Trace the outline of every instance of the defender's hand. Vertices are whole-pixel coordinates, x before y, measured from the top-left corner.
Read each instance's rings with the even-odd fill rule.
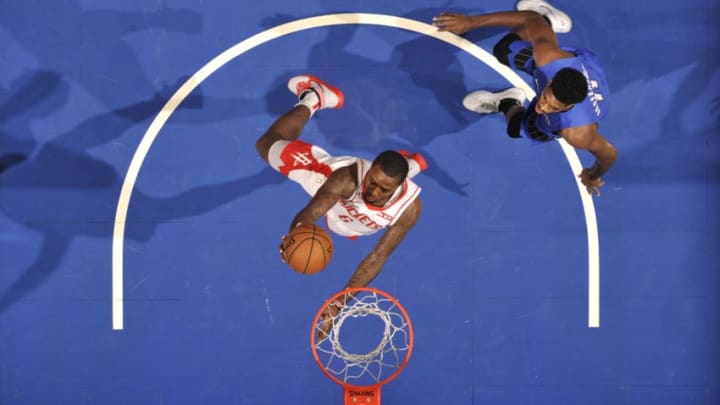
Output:
[[[439,31],[448,31],[460,35],[469,31],[473,28],[472,25],[471,17],[463,14],[443,12],[440,15],[433,18],[433,25],[438,27]]]
[[[586,187],[587,191],[591,194],[595,193],[598,196],[600,196],[600,187],[604,186],[604,183],[601,178],[592,179],[590,175],[591,173],[591,169],[583,169],[581,173],[578,177],[579,177],[582,183]]]

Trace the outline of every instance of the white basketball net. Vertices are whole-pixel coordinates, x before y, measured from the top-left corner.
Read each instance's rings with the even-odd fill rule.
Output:
[[[409,333],[410,324],[396,304],[391,300],[373,291],[361,291],[354,294],[342,308],[332,321],[332,326],[324,339],[315,342],[315,349],[326,370],[345,383],[359,386],[378,384],[402,366],[411,349]],[[344,323],[351,318],[367,318],[373,316],[378,317],[384,326],[379,342],[375,348],[364,354],[352,353],[345,349],[341,342],[341,334]],[[319,332],[323,323],[322,317],[315,326],[315,333]],[[338,300],[328,305],[339,305]]]

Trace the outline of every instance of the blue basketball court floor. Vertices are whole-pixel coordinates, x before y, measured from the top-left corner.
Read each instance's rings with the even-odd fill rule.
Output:
[[[612,94],[612,108],[599,129],[620,151],[599,198],[582,194],[576,180],[580,165],[592,165],[592,155],[555,143],[539,145],[506,137],[501,116],[481,116],[463,109],[461,99],[475,89],[498,90],[528,82],[526,77],[499,68],[488,52],[505,30],[488,28],[461,37],[439,33],[428,24],[443,9],[473,14],[514,8],[511,0],[433,2],[367,0],[259,1],[25,1],[0,1],[0,404],[339,404],[343,392],[314,363],[308,342],[313,316],[324,300],[339,291],[378,237],[353,241],[335,237],[335,256],[326,271],[309,277],[297,274],[279,261],[277,246],[291,219],[309,199],[299,187],[267,167],[254,150],[255,139],[297,100],[285,88],[289,77],[309,71],[340,87],[347,97],[343,109],[318,112],[301,138],[335,153],[371,158],[385,148],[422,152],[430,168],[414,179],[422,187],[423,215],[372,285],[394,295],[406,308],[415,327],[415,349],[404,373],[383,388],[383,404],[645,404],[720,404],[720,217],[720,6],[710,1],[555,1],[574,19],[573,31],[559,36],[561,45],[591,48],[604,62]]]

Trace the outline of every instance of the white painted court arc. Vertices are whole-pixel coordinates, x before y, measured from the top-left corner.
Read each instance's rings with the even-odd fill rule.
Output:
[[[374,25],[403,29],[434,38],[455,46],[478,59],[494,70],[514,86],[523,89],[531,99],[536,93],[515,72],[500,63],[488,52],[459,36],[445,32],[439,32],[435,26],[419,21],[390,15],[359,13],[342,13],[325,15],[302,19],[283,24],[261,32],[240,42],[218,55],[189,78],[173,95],[150,124],[133,156],[124,179],[118,201],[114,225],[112,251],[112,321],[113,329],[121,331],[124,327],[124,308],[123,265],[125,226],[130,199],[141,168],[150,148],[164,125],[176,109],[195,88],[221,67],[249,50],[280,37],[304,30],[329,26],[353,24]],[[575,150],[561,139],[559,143],[569,163],[572,177],[577,184],[585,216],[588,247],[588,327],[599,327],[599,242],[596,216],[593,201],[575,174],[582,170],[582,165]]]

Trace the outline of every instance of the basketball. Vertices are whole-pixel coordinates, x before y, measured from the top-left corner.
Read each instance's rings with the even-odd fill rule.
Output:
[[[301,224],[293,229],[285,238],[283,242],[283,256],[288,265],[294,270],[303,274],[314,274],[323,270],[331,260],[333,251],[333,244],[330,235],[321,227],[314,225],[307,225]]]

